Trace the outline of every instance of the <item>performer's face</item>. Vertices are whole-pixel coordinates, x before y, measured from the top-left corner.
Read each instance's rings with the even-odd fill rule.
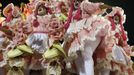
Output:
[[[47,12],[46,8],[44,6],[40,6],[38,10],[38,15],[43,16],[41,15],[45,15]]]
[[[118,24],[119,24],[120,20],[120,17],[117,15],[116,14],[113,18],[115,23]]]

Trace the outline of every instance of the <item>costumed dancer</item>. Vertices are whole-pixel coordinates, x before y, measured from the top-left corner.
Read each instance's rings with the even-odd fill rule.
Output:
[[[133,75],[134,71],[133,73],[132,66],[132,62],[130,57],[131,53],[131,48],[127,43],[128,38],[127,37],[126,31],[124,29],[123,25],[125,22],[125,18],[126,18],[124,14],[124,10],[122,8],[118,7],[113,7],[110,9],[106,9],[108,10],[112,10],[109,12],[105,12],[107,13],[105,17],[110,21],[111,25],[110,30],[109,30],[107,35],[105,36],[103,40],[98,47],[95,53],[94,54],[94,58],[96,59],[94,59],[97,64],[97,66],[95,63],[95,68],[96,68],[95,70],[97,74],[95,75],[99,75],[100,72],[100,75],[110,75],[108,74],[117,75]]]
[[[107,33],[110,26],[110,22],[106,19],[103,16],[99,15],[103,9],[101,9],[101,5],[102,7],[103,3],[94,3],[86,1],[82,1],[81,5],[80,3],[81,15],[81,19],[79,20],[75,23],[69,26],[68,31],[67,29],[67,34],[71,34],[70,38],[68,35],[68,37],[69,39],[67,40],[72,39],[71,41],[72,41],[69,47],[68,54],[69,57],[74,58],[76,66],[77,72],[78,74],[83,75],[94,75],[94,61],[92,57],[94,52],[98,46],[102,39],[102,37],[104,37]]]

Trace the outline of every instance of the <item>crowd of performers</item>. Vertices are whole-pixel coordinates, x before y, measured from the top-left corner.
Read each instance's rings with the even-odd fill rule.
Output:
[[[4,17],[0,16],[0,66],[4,71],[5,75],[25,75],[25,70],[41,70],[46,73],[43,75],[72,75],[76,74],[81,75],[134,75],[134,72],[132,67],[133,63],[131,59],[132,52],[132,48],[127,42],[128,40],[127,33],[124,29],[123,23],[125,23],[126,17],[122,8],[115,6],[110,6],[100,2],[94,3],[87,0],[30,0],[30,2],[26,4],[22,3],[20,7],[16,6],[12,3],[9,4],[0,12],[3,13]]]

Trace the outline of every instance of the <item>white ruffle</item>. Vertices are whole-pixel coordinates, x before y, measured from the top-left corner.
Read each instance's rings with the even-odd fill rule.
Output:
[[[130,62],[131,59],[129,58],[128,57],[125,53],[123,49],[123,48],[120,47],[116,45],[115,44],[112,50],[112,57],[114,58],[115,62],[120,63],[125,65],[129,64],[127,63]]]
[[[74,33],[78,34],[78,38],[75,38],[75,41],[74,39],[69,50],[69,54],[72,53],[73,53],[79,50],[84,50],[85,41],[87,40],[94,41],[96,40],[96,36],[97,37],[105,36],[107,33],[110,27],[108,26],[110,26],[110,22],[103,17],[101,16],[99,16],[95,15],[87,19],[84,19],[75,23],[72,23],[69,28],[67,32],[68,34],[72,34],[73,36],[73,32]]]
[[[45,51],[46,49],[47,51],[48,45],[48,40],[49,42],[48,37],[46,34],[42,33],[34,33],[32,34],[27,38],[26,43],[27,45],[31,47],[35,50],[40,53],[44,53]]]
[[[67,35],[68,34],[76,33],[83,29],[84,25],[83,24],[85,23],[86,19],[84,19],[77,22],[74,22],[70,23],[70,25],[67,31]]]

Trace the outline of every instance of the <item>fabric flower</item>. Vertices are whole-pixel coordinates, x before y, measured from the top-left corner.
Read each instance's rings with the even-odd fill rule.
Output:
[[[15,6],[13,6],[15,5],[11,3],[9,4],[5,7],[3,11],[3,15],[7,17],[7,20],[12,18],[15,17],[15,18],[20,16],[20,11],[19,7]]]
[[[9,13],[11,13],[14,7],[15,6],[11,3],[12,4],[8,4],[3,10],[3,15],[7,17]]]
[[[54,40],[58,40],[62,38],[65,31],[64,26],[63,28],[63,23],[59,20],[56,18],[52,18],[49,24],[48,25],[48,29],[49,33],[48,33],[51,39],[52,37]]]
[[[16,18],[21,16],[20,12],[20,8],[16,6],[15,6],[12,12],[13,17]]]
[[[12,12],[14,8],[14,6],[11,2],[11,4],[8,4],[3,10],[3,14],[6,18],[6,22],[10,22],[12,18]]]

